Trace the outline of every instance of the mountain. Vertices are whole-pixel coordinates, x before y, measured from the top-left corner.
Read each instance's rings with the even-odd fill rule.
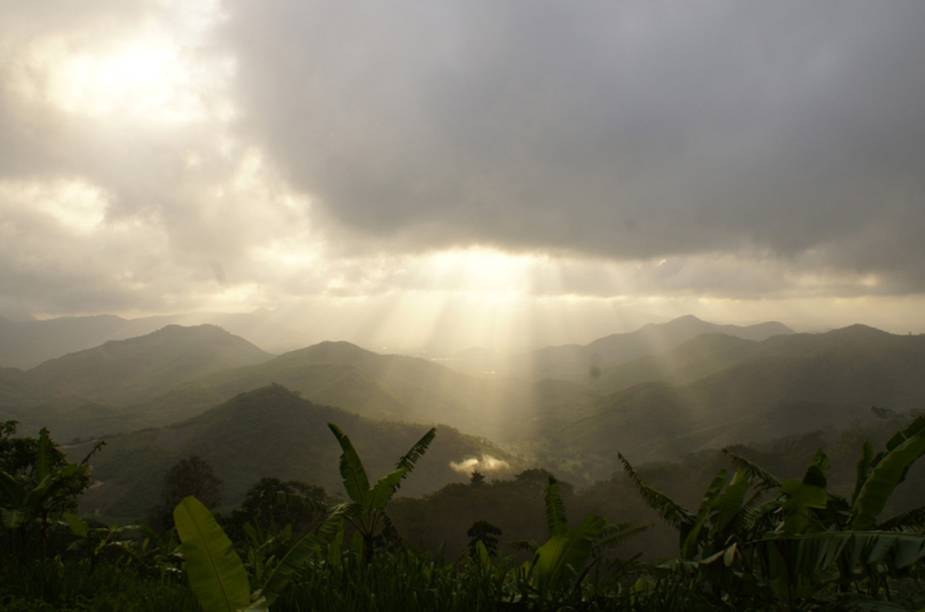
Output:
[[[131,339],[106,342],[100,346],[47,361],[27,371],[5,370],[0,373],[0,412],[22,420],[26,426],[49,426],[62,437],[108,431],[99,427],[116,427],[126,411],[119,409],[164,393],[177,384],[219,371],[266,361],[272,357],[252,344],[217,327],[209,325],[190,327],[169,325],[154,332]]]
[[[16,368],[4,368],[0,367],[0,420],[4,419],[2,406],[12,404],[22,397],[24,393],[24,372]]]
[[[16,321],[0,317],[0,366],[14,366],[20,368],[31,368],[49,359],[99,345],[110,340],[130,338],[151,332],[171,322],[171,317],[149,317],[131,320],[112,315],[65,317],[53,319]]]
[[[152,333],[131,339],[107,342],[98,347],[81,351],[47,361],[25,373],[26,384],[58,396],[76,396],[89,400],[118,404],[134,402],[151,396],[179,383],[221,370],[264,362],[272,357],[249,342],[218,327],[210,325],[187,327],[169,325]]]
[[[307,400],[375,420],[427,424],[440,423],[496,441],[545,465],[562,466],[577,483],[611,474],[617,449],[639,460],[675,459],[686,453],[727,444],[756,441],[867,422],[874,417],[870,407],[903,412],[925,405],[925,336],[898,336],[861,325],[821,334],[780,334],[758,341],[718,333],[700,334],[662,351],[600,369],[593,385],[554,376],[536,380],[465,374],[424,358],[377,354],[346,342],[325,342],[270,358],[247,344],[253,364],[227,368],[228,362],[205,355],[199,368],[166,358],[151,345],[136,354],[124,349],[115,361],[120,365],[137,363],[126,372],[86,357],[59,371],[74,355],[28,371],[0,370],[0,398],[19,392],[27,383],[54,393],[54,401],[36,402],[11,416],[36,426],[48,424],[59,439],[129,431],[185,421],[243,393],[277,382],[299,393]],[[650,326],[637,331],[623,347],[641,346],[641,337],[678,339],[710,325],[688,317],[665,326]],[[229,342],[233,337],[215,328],[203,328]],[[763,334],[779,328],[763,324],[756,334]],[[149,352],[161,366],[150,368]],[[123,348],[133,341],[108,345]]]
[[[603,369],[638,359],[672,350],[683,343],[704,334],[721,334],[746,340],[759,341],[778,335],[792,334],[792,330],[781,323],[769,322],[746,326],[722,325],[707,322],[690,315],[661,324],[648,324],[633,332],[609,335],[585,345],[568,345],[549,347],[538,350],[523,359],[523,367],[536,378],[562,378],[593,385]]]
[[[676,385],[688,383],[728,368],[753,356],[759,350],[760,342],[717,333],[708,333],[693,338],[665,352],[647,356],[604,369],[591,385],[600,393],[611,393],[645,382],[665,382]]]
[[[273,383],[284,385],[316,403],[338,406],[354,414],[377,419],[425,423],[447,423],[464,431],[491,437],[505,428],[513,416],[533,408],[533,393],[522,385],[467,375],[421,358],[375,353],[346,342],[325,342],[284,354],[257,365],[225,370],[178,385],[168,392],[131,407],[125,414],[135,426],[158,426],[193,416],[240,393]]]
[[[141,517],[157,503],[166,470],[182,458],[197,454],[210,463],[225,484],[224,503],[229,506],[239,503],[247,489],[263,476],[300,480],[322,486],[329,492],[343,495],[338,468],[339,447],[326,425],[332,421],[350,435],[372,479],[392,470],[396,461],[426,430],[426,426],[372,421],[338,409],[310,402],[279,385],[270,385],[238,396],[196,417],[177,424],[108,438],[106,446],[93,460],[94,479],[98,480],[82,500],[84,510],[112,517]],[[512,458],[485,440],[466,436],[453,429],[440,426],[435,441],[400,490],[405,494],[422,495],[450,482],[467,480],[467,474],[454,471],[449,463],[486,455],[515,464]],[[84,443],[64,448],[72,457],[83,457],[92,443]]]
[[[601,399],[595,413],[566,427],[554,427],[546,432],[557,447],[581,449],[602,474],[616,468],[612,458],[616,449],[638,460],[676,458],[687,452],[731,444],[754,442],[826,428],[841,428],[878,418],[872,407],[900,412],[915,410],[925,405],[925,335],[899,336],[862,326],[854,326],[822,334],[795,334],[770,338],[760,343],[743,361],[693,382],[675,386],[662,382],[642,383]]]
[[[23,421],[25,427],[47,426],[62,439],[95,436],[149,427],[158,427],[190,418],[238,394],[273,383],[283,384],[316,403],[338,406],[352,413],[375,419],[427,423],[445,423],[468,432],[500,440],[510,433],[520,440],[539,424],[561,413],[568,420],[594,405],[595,393],[574,383],[525,382],[468,375],[422,358],[375,353],[346,342],[325,342],[272,358],[252,345],[214,327],[185,328],[170,326],[159,332],[131,340],[114,342],[54,360],[21,374],[11,371],[11,395],[26,387],[22,402],[3,402],[4,380],[0,376],[0,416]]]

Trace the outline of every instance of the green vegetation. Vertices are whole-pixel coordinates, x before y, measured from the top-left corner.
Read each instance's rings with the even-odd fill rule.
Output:
[[[925,452],[925,417],[917,418],[888,438],[879,453],[863,443],[850,498],[830,490],[831,461],[819,450],[800,479],[783,478],[737,450],[728,450],[725,459],[737,469],[730,475],[725,469],[712,479],[695,511],[656,489],[621,455],[626,477],[640,499],[676,531],[678,557],[662,560],[631,558],[621,552],[646,526],[611,522],[591,512],[575,523],[567,520],[566,507],[580,500],[568,486],[542,471],[525,472],[515,482],[524,490],[542,490],[536,510],[546,530],[545,542],[501,546],[502,530],[482,519],[459,534],[468,541],[460,556],[431,555],[404,538],[390,515],[407,503],[392,500],[401,483],[422,460],[436,437],[436,429],[425,432],[382,478],[372,482],[350,437],[336,425],[328,426],[340,451],[339,473],[348,501],[330,500],[320,487],[266,478],[258,481],[231,515],[215,515],[195,497],[182,498],[173,510],[173,525],[159,533],[138,525],[108,526],[73,512],[91,482],[88,460],[72,464],[56,449],[45,430],[36,438],[16,437],[15,423],[4,423],[0,440],[0,508],[3,514],[0,608],[14,610],[201,610],[205,612],[247,610],[724,610],[918,610],[925,602],[918,580],[925,577],[925,508],[887,515],[890,499]],[[457,486],[478,495],[489,495],[500,483],[475,480]],[[209,473],[206,468],[191,460],[181,472]]]

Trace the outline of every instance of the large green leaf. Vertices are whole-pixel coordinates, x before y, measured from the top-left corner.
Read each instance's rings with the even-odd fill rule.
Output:
[[[369,480],[363,465],[349,438],[335,425],[329,422],[328,426],[336,438],[342,450],[339,467],[345,489],[352,500],[362,506],[367,506],[370,492]]]
[[[782,507],[784,519],[782,527],[783,533],[791,535],[805,532],[810,524],[812,516],[812,510],[819,510],[827,507],[829,500],[829,496],[826,490],[827,482],[826,474],[829,466],[828,456],[818,450],[814,463],[808,467],[802,481],[792,480],[786,480],[781,485],[781,491],[786,494],[787,498]]]
[[[745,497],[748,491],[750,483],[744,471],[737,471],[733,476],[728,484],[717,498],[713,505],[716,514],[713,519],[713,529],[718,532],[724,531],[745,508]]]
[[[784,567],[774,570],[786,573],[790,583],[808,588],[839,579],[839,572],[846,570],[858,575],[864,575],[865,571],[896,571],[905,569],[925,559],[925,535],[875,531],[840,531],[769,538],[751,543],[753,550],[758,552],[767,564],[771,557],[779,557],[784,563]]]
[[[342,528],[344,512],[348,506],[341,504],[336,506],[325,520],[315,531],[307,533],[297,540],[287,551],[267,578],[261,590],[261,594],[270,606],[291,581],[293,576],[315,555],[319,553],[322,545],[330,543],[337,535],[338,531]]]
[[[737,515],[745,510],[744,502],[749,483],[744,471],[737,471],[727,484],[726,473],[724,469],[714,479],[708,489],[693,525],[682,540],[681,557],[685,559],[692,559],[696,556],[701,541],[705,538],[725,540],[721,535]],[[704,527],[709,528],[705,534]]]
[[[751,478],[758,481],[763,489],[775,488],[779,488],[781,484],[780,479],[751,461],[737,454],[727,448],[722,451],[737,467],[738,469],[742,470]]]
[[[904,512],[878,525],[878,530],[888,531],[906,529],[922,529],[925,525],[925,507],[919,507],[914,509]]]
[[[899,446],[907,440],[925,431],[925,416],[920,416],[905,428],[892,436],[886,445],[887,451],[891,451]],[[876,465],[885,453],[881,453],[875,460]]]
[[[556,590],[566,586],[573,586],[575,580],[579,579],[587,565],[591,561],[595,543],[604,531],[606,526],[606,521],[598,516],[591,515],[586,518],[575,528],[564,534],[555,535],[537,549],[533,566],[533,584],[542,591]]]
[[[810,524],[811,510],[825,508],[829,498],[826,491],[823,487],[803,481],[793,480],[787,480],[782,483],[781,490],[788,496],[782,507],[784,520],[782,529],[784,533],[792,535],[804,532]]]
[[[686,534],[695,521],[695,516],[665,495],[647,485],[640,477],[623,455],[618,452],[618,457],[623,465],[625,471],[649,506],[659,513],[666,522]]]
[[[175,525],[181,541],[181,550],[184,556],[186,571],[190,585],[204,612],[233,612],[251,606],[250,587],[245,569],[230,540],[206,507],[194,497],[183,498],[173,511]]]
[[[369,495],[368,502],[370,509],[377,510],[383,510],[387,505],[397,490],[401,481],[407,474],[407,468],[398,468],[380,479],[372,489]]]
[[[895,489],[904,478],[909,467],[925,453],[925,430],[917,429],[915,434],[910,437],[897,438],[896,436],[891,440],[892,446],[874,465],[854,501],[850,525],[854,529],[869,529],[876,525],[877,519]]]
[[[424,454],[435,437],[436,433],[436,428],[431,428],[416,442],[406,454],[401,457],[396,466],[397,470],[402,468],[406,470],[406,474],[412,471],[416,463]]]
[[[551,537],[565,534],[567,530],[567,519],[559,485],[557,480],[553,477],[549,476],[544,498],[545,504],[547,526],[549,535]]]
[[[695,555],[703,527],[709,518],[714,505],[714,501],[719,495],[724,485],[726,477],[726,471],[722,470],[711,482],[707,489],[697,514],[691,526],[683,536],[680,549],[681,557],[685,559],[690,559]]]

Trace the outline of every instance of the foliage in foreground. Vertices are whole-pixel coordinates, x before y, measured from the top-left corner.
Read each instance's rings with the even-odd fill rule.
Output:
[[[323,509],[325,495],[309,486],[266,479],[257,484],[244,507],[228,517],[215,516],[195,498],[183,498],[173,511],[175,528],[160,534],[138,525],[106,526],[73,514],[77,497],[90,482],[87,464],[67,464],[44,431],[37,440],[12,438],[13,426],[6,425],[0,438],[0,506],[4,517],[0,566],[0,610],[274,610],[727,610],[917,610],[925,605],[920,584],[925,556],[922,508],[893,517],[881,517],[890,497],[925,450],[925,418],[920,418],[891,438],[878,454],[865,444],[858,463],[853,494],[847,499],[827,490],[828,458],[819,452],[801,479],[785,480],[731,452],[734,474],[720,473],[708,487],[698,508],[692,511],[650,487],[623,457],[625,470],[643,498],[678,530],[680,557],[655,566],[616,558],[611,547],[639,529],[610,523],[593,515],[569,522],[558,482],[549,476],[545,489],[546,542],[523,544],[527,559],[504,556],[496,547],[501,533],[486,521],[472,525],[469,549],[458,559],[434,557],[411,550],[401,542],[388,517],[389,503],[402,481],[424,455],[435,434],[431,429],[398,461],[394,470],[371,485],[362,462],[345,432],[330,426],[342,450],[340,470],[349,501]]]

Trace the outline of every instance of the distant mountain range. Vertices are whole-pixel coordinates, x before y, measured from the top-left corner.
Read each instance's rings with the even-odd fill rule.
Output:
[[[407,356],[379,354],[345,342],[325,342],[275,356],[216,326],[167,326],[139,337],[111,342],[46,361],[30,369],[0,368],[0,418],[20,420],[27,432],[47,425],[59,441],[122,433],[110,440],[139,440],[124,462],[149,461],[144,440],[166,440],[177,425],[199,433],[194,446],[173,448],[164,461],[190,449],[236,439],[198,426],[200,416],[222,414],[232,421],[245,413],[227,407],[229,401],[275,384],[297,393],[313,406],[333,406],[368,423],[404,423],[416,429],[438,423],[495,443],[530,463],[552,467],[578,484],[610,476],[618,449],[635,461],[672,460],[700,450],[868,423],[880,413],[904,413],[925,407],[925,336],[900,336],[859,325],[820,334],[796,334],[777,322],[744,327],[715,325],[690,316],[659,325],[648,325],[633,333],[612,335],[589,344],[540,349],[491,376],[472,372],[489,370]],[[285,418],[303,418],[301,411],[272,412],[279,427]],[[469,351],[466,358],[476,361],[481,353]],[[289,406],[277,393],[272,400]]]

